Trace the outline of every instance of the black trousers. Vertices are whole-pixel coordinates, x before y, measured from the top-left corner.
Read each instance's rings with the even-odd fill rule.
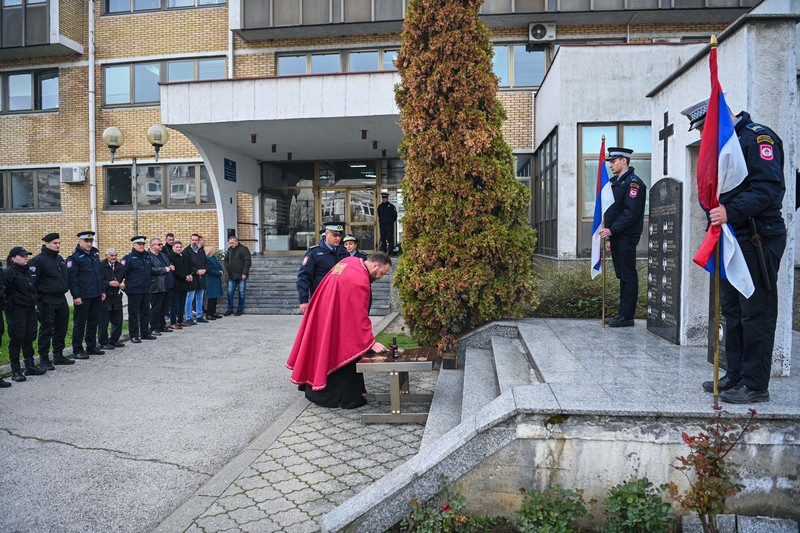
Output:
[[[122,308],[114,310],[101,309],[99,323],[99,331],[98,340],[100,344],[113,344],[119,341],[122,333],[123,314]],[[108,328],[109,322],[111,325],[111,331],[109,336]]]
[[[216,312],[218,298],[208,298],[207,301],[206,312],[205,316],[211,316],[215,315],[217,311]]]
[[[38,318],[39,322],[38,345],[38,351],[40,355],[48,355],[52,340],[52,350],[54,354],[62,354],[65,347],[65,340],[69,323],[69,307],[64,295],[41,295],[38,300]]]
[[[184,321],[185,303],[187,291],[180,291],[176,289],[172,292],[169,313],[171,325],[177,324]]]
[[[94,350],[97,346],[96,337],[97,333],[101,303],[101,296],[93,298],[86,298],[82,299],[82,304],[74,306],[73,313],[73,331],[72,344],[74,352],[83,351],[83,342],[85,336],[86,346],[86,350]]]
[[[131,338],[149,334],[150,314],[150,293],[145,293],[141,294],[128,294],[128,299],[129,319],[128,324],[129,334]]]
[[[357,361],[353,361],[327,376],[327,387],[320,391],[314,391],[310,385],[306,385],[304,389],[306,398],[313,403],[323,407],[332,408],[341,407],[345,409],[352,409],[362,406],[367,402],[362,395],[364,391],[364,378],[363,373],[356,373],[356,367]]]
[[[385,225],[381,223],[380,228],[380,237],[379,250],[388,253],[394,250],[395,243],[394,242],[394,224]]]
[[[626,319],[634,319],[638,297],[638,274],[636,268],[636,247],[640,237],[624,236],[616,237],[612,236],[610,240],[611,246],[612,260],[616,276],[620,283],[620,295],[618,313]]]
[[[740,379],[743,384],[753,390],[766,390],[769,385],[778,308],[777,276],[786,243],[786,235],[762,236],[767,277],[772,288],[767,292],[756,249],[747,237],[738,239],[756,290],[750,298],[745,298],[727,280],[720,280],[720,294],[722,313],[726,321],[726,331],[725,346],[728,370],[727,375],[734,379]]]
[[[165,315],[169,312],[169,307],[171,303],[171,298],[172,294],[170,290],[169,292],[161,292],[151,293],[150,298],[150,309],[151,313],[150,320],[150,330],[159,330],[165,327],[166,325]]]
[[[19,357],[21,351],[27,367],[34,365],[34,351],[33,342],[36,338],[36,328],[37,324],[36,311],[35,307],[27,307],[6,303],[6,319],[8,327],[9,340],[8,351],[12,370],[20,370],[20,364]]]

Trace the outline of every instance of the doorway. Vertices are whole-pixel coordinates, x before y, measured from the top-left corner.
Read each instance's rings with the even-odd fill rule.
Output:
[[[375,246],[375,188],[363,188],[349,187],[341,189],[321,189],[321,223],[342,222],[345,226],[345,233],[354,235],[358,240],[358,249],[367,252],[374,250]]]

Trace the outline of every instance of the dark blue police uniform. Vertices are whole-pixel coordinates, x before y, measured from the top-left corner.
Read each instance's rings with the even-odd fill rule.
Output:
[[[92,246],[89,252],[84,252],[77,244],[75,251],[67,260],[67,266],[70,290],[73,299],[80,298],[83,304],[74,306],[73,317],[73,329],[72,346],[76,358],[86,358],[85,354],[99,352],[96,341],[103,286],[103,279],[98,250]],[[83,347],[84,335],[86,343],[86,353]]]
[[[69,288],[69,278],[66,262],[57,251],[50,249],[43,245],[40,253],[30,261],[29,266],[36,274],[38,300],[37,304],[39,321],[38,350],[43,365],[47,360],[52,340],[52,348],[54,359],[63,364],[63,353],[69,320],[69,308],[65,295]]]
[[[781,211],[785,190],[783,169],[784,157],[782,141],[770,128],[753,122],[749,114],[743,111],[734,127],[746,161],[748,175],[738,187],[720,196],[720,204],[725,207],[728,222],[736,234],[756,290],[750,298],[745,298],[726,279],[719,282],[722,312],[726,320],[725,346],[727,362],[727,376],[734,382],[739,382],[752,391],[766,391],[769,384],[778,307],[777,274],[786,244],[786,230]],[[766,268],[762,271],[756,248],[751,240],[753,236],[753,221],[761,239]],[[769,281],[770,290],[767,290],[765,280]]]
[[[610,241],[613,266],[620,285],[619,315],[626,321],[634,318],[638,296],[638,274],[636,268],[636,248],[642,232],[646,194],[646,185],[634,172],[634,167],[629,167],[624,173],[611,179],[614,202],[605,212],[604,226],[611,231]]]
[[[141,338],[148,339],[156,338],[150,334],[150,297],[151,277],[153,266],[152,257],[146,251],[138,252],[133,248],[131,253],[125,256],[121,261],[125,269],[125,292],[128,297],[129,320],[128,324],[129,332],[132,342]]]
[[[303,259],[298,273],[296,285],[300,304],[308,303],[316,289],[324,277],[333,267],[337,263],[344,258],[349,257],[349,254],[345,248],[340,245],[335,248],[331,248],[325,241],[324,236],[319,245],[310,248],[305,255]]]

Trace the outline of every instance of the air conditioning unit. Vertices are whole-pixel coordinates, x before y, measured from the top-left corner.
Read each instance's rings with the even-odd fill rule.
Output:
[[[85,179],[86,168],[78,166],[65,166],[60,168],[60,181],[63,183],[74,183],[83,182]]]
[[[529,25],[529,41],[534,42],[554,41],[556,37],[556,24],[553,22],[531,22]]]

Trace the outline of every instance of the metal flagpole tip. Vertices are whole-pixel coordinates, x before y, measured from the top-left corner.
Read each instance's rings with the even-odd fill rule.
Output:
[[[711,48],[717,48],[718,46],[718,42],[715,34],[710,37],[710,42]]]

